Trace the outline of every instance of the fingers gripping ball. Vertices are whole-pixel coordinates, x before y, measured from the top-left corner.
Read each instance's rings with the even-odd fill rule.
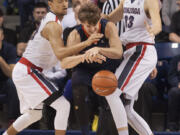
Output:
[[[112,94],[114,92],[118,85],[118,82],[116,76],[114,75],[115,74],[107,70],[102,70],[98,72],[93,76],[92,81],[92,85],[93,91],[97,94],[101,96],[106,96]]]

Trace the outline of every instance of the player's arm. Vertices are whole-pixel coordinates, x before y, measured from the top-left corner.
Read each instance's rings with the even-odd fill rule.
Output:
[[[152,21],[152,25],[151,27],[146,23],[148,22],[145,22],[146,24],[147,29],[150,33],[153,37],[154,36],[161,32],[162,28],[161,20],[160,15],[160,9],[158,0],[145,0],[145,5],[144,3],[145,12],[146,10],[149,14]]]
[[[114,22],[115,23],[119,22],[119,20],[120,22],[123,17],[123,9],[124,1],[126,0],[122,0],[117,8],[114,10],[108,15],[107,14],[107,18],[105,17],[107,19],[110,21]]]
[[[82,55],[72,56],[67,57],[63,59],[62,59],[61,63],[61,67],[64,69],[69,69],[74,67],[78,65],[79,64],[84,62],[84,54],[80,54]]]
[[[57,24],[59,23],[53,22],[49,22],[44,28],[42,32],[41,31],[42,36],[48,40],[52,46],[52,48],[56,56],[59,60],[61,60],[66,57],[69,56],[74,55],[78,53],[83,49],[92,44],[88,41],[82,42],[74,46],[69,47],[65,47],[63,41],[61,37],[63,32],[61,25]],[[94,40],[98,40],[100,36],[96,36]]]
[[[105,29],[105,35],[109,40],[109,42],[110,48],[100,48],[100,52],[99,50],[100,54],[101,54],[109,58],[113,59],[117,59],[121,58],[123,53],[122,44],[119,37],[117,28],[114,23],[110,22],[108,22]]]
[[[73,68],[74,67],[81,63],[83,63],[85,60],[85,54],[80,54],[78,55],[70,56],[63,59],[62,59],[61,63],[61,67],[65,69]],[[81,41],[79,33],[75,30],[73,30],[70,34],[67,41],[67,46],[69,47],[71,47],[75,46],[81,42]],[[101,59],[97,59],[97,62],[95,59],[94,62],[96,62],[102,63],[102,60]]]
[[[86,59],[85,57],[86,61],[88,59],[90,60],[97,56],[99,54],[100,54],[106,57],[113,59],[119,59],[121,58],[123,53],[122,44],[119,38],[118,34],[117,29],[114,23],[110,22],[108,22],[105,29],[105,34],[106,38],[110,39],[109,40],[109,43],[110,47],[108,48],[99,47],[95,47],[86,51],[86,57],[85,55]]]

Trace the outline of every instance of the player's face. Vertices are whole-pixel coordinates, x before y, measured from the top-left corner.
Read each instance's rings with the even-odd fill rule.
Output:
[[[65,15],[67,14],[68,3],[68,0],[51,0],[53,1],[49,1],[48,3],[51,11],[53,12],[57,15],[62,15],[60,16]]]
[[[98,33],[99,29],[99,22],[95,25],[90,24],[87,22],[86,22],[82,23],[82,24],[86,32],[90,35],[96,33]]]
[[[46,15],[47,11],[47,9],[45,8],[35,8],[33,12],[33,16],[35,21],[40,22],[45,15]]]

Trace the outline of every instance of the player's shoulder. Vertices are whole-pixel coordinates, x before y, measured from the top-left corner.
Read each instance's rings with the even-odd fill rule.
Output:
[[[70,36],[76,36],[80,35],[77,29],[75,28],[70,32]]]

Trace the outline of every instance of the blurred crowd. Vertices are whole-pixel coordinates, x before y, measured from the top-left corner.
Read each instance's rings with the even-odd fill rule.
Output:
[[[6,11],[4,12],[0,8],[0,94],[4,94],[7,96],[8,116],[8,123],[10,124],[20,115],[19,108],[19,103],[16,89],[11,78],[12,69],[23,53],[26,48],[28,42],[33,36],[41,21],[48,11],[47,0],[4,0],[3,6],[5,6]],[[154,80],[147,79],[140,91],[138,100],[135,105],[135,109],[148,123],[151,127],[151,119],[153,111],[164,105],[163,112],[167,114],[166,122],[164,128],[167,131],[180,131],[180,52],[179,55],[168,59],[159,60],[157,64],[158,74]],[[176,43],[180,43],[180,0],[162,0],[160,3],[161,11],[160,9],[163,28],[162,32],[156,36],[156,43],[165,43],[169,42]],[[114,135],[117,134],[114,127],[115,126],[107,103],[103,103],[103,107],[98,105],[93,97],[90,93],[87,99],[87,103],[90,107],[89,111],[91,112],[90,125],[94,131],[98,130],[98,134],[103,135],[106,135],[101,128],[107,126],[109,130],[110,125]],[[55,82],[60,89],[64,89],[64,96],[71,102],[72,106],[69,124],[69,129],[79,129],[74,111],[72,95],[71,80],[71,71],[62,69],[58,65],[47,71],[43,71],[47,76],[47,77]],[[69,5],[68,14],[64,18],[62,24],[64,29],[64,33],[63,37],[66,46],[66,41],[69,34],[75,25],[80,23],[77,17],[78,10],[85,0],[69,0]],[[53,122],[48,122],[53,120],[56,112],[51,108],[44,105],[44,116],[43,121],[46,129],[53,129]],[[20,25],[17,30],[6,28],[4,17],[10,15],[20,15]],[[120,3],[120,0],[91,0],[97,4],[104,14],[109,13],[116,7],[110,7],[112,2]],[[36,125],[30,128],[40,128],[37,122]],[[99,118],[99,124],[98,129],[96,123]],[[108,7],[108,12],[106,11]],[[0,106],[2,106],[1,102]]]

